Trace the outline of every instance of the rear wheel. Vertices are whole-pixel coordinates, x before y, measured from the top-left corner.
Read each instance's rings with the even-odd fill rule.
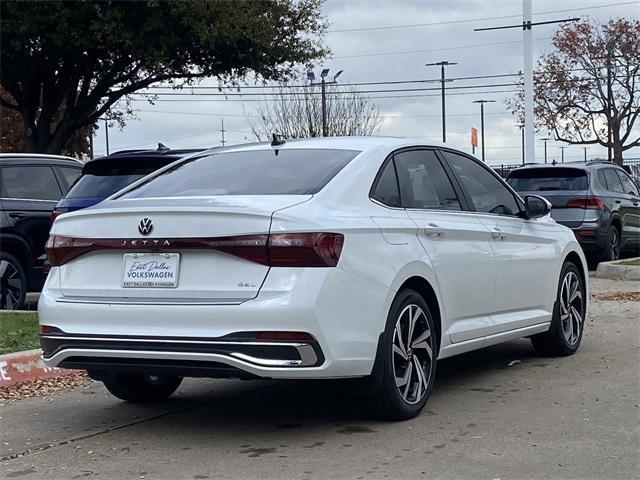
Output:
[[[424,299],[415,291],[407,289],[399,292],[390,309],[384,334],[382,338],[383,345],[381,351],[383,365],[382,384],[381,388],[370,400],[370,410],[377,417],[390,420],[402,420],[412,418],[417,415],[426,403],[434,382],[436,366],[436,335],[432,315]]]
[[[620,258],[621,243],[620,238],[620,233],[618,229],[615,225],[612,225],[610,231],[607,243],[601,257],[601,261],[614,261]]]
[[[24,268],[16,258],[10,254],[1,251],[0,256],[0,309],[13,310],[23,309],[27,291],[27,282]]]
[[[118,375],[111,379],[103,381],[104,385],[110,393],[120,399],[133,403],[156,403],[166,400],[170,395],[174,393],[181,383],[182,378],[176,377],[160,377],[153,375],[146,375],[142,376],[134,375]]]
[[[563,356],[572,355],[578,349],[582,339],[586,310],[585,287],[579,271],[575,264],[567,261],[563,266],[560,278],[556,303],[554,307],[554,313],[549,332],[530,337],[536,351],[544,355]]]

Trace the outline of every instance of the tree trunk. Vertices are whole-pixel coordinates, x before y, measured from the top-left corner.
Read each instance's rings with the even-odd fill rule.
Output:
[[[620,139],[620,122],[612,119],[612,137],[613,149],[612,147],[613,155],[613,162],[618,165],[623,166],[623,145]]]

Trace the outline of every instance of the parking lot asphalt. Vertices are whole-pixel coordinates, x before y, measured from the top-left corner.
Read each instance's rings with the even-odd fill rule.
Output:
[[[548,358],[537,356],[527,340],[511,342],[438,362],[436,386],[423,413],[414,420],[396,423],[373,421],[365,414],[359,399],[345,394],[340,382],[247,382],[232,380],[186,380],[178,393],[165,405],[137,406],[117,401],[98,383],[47,396],[5,401],[0,408],[0,478],[92,478],[103,479],[138,478],[238,479],[249,478],[353,478],[360,479],[383,478],[522,479],[526,478],[627,479],[640,477],[640,301],[593,300],[581,348],[574,357]],[[640,291],[640,282],[619,282],[591,279],[592,293]]]

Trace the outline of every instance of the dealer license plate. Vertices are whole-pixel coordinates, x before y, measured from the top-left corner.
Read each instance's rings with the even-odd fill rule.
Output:
[[[130,253],[124,254],[123,271],[123,279],[122,286],[126,288],[175,288],[178,284],[178,280],[180,257],[180,253]]]

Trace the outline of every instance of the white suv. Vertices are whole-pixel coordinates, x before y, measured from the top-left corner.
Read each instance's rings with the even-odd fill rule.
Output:
[[[119,398],[135,402],[156,401],[168,397],[187,376],[300,379],[363,377],[373,411],[386,418],[401,419],[415,416],[425,404],[435,378],[436,360],[516,338],[530,337],[538,351],[565,356],[576,351],[581,340],[588,299],[584,256],[571,231],[551,220],[548,201],[531,195],[523,200],[492,171],[474,158],[440,144],[398,138],[348,137],[254,144],[201,153],[175,163],[143,179],[96,206],[60,216],[53,225],[47,251],[53,267],[38,305],[46,365],[87,370]]]

